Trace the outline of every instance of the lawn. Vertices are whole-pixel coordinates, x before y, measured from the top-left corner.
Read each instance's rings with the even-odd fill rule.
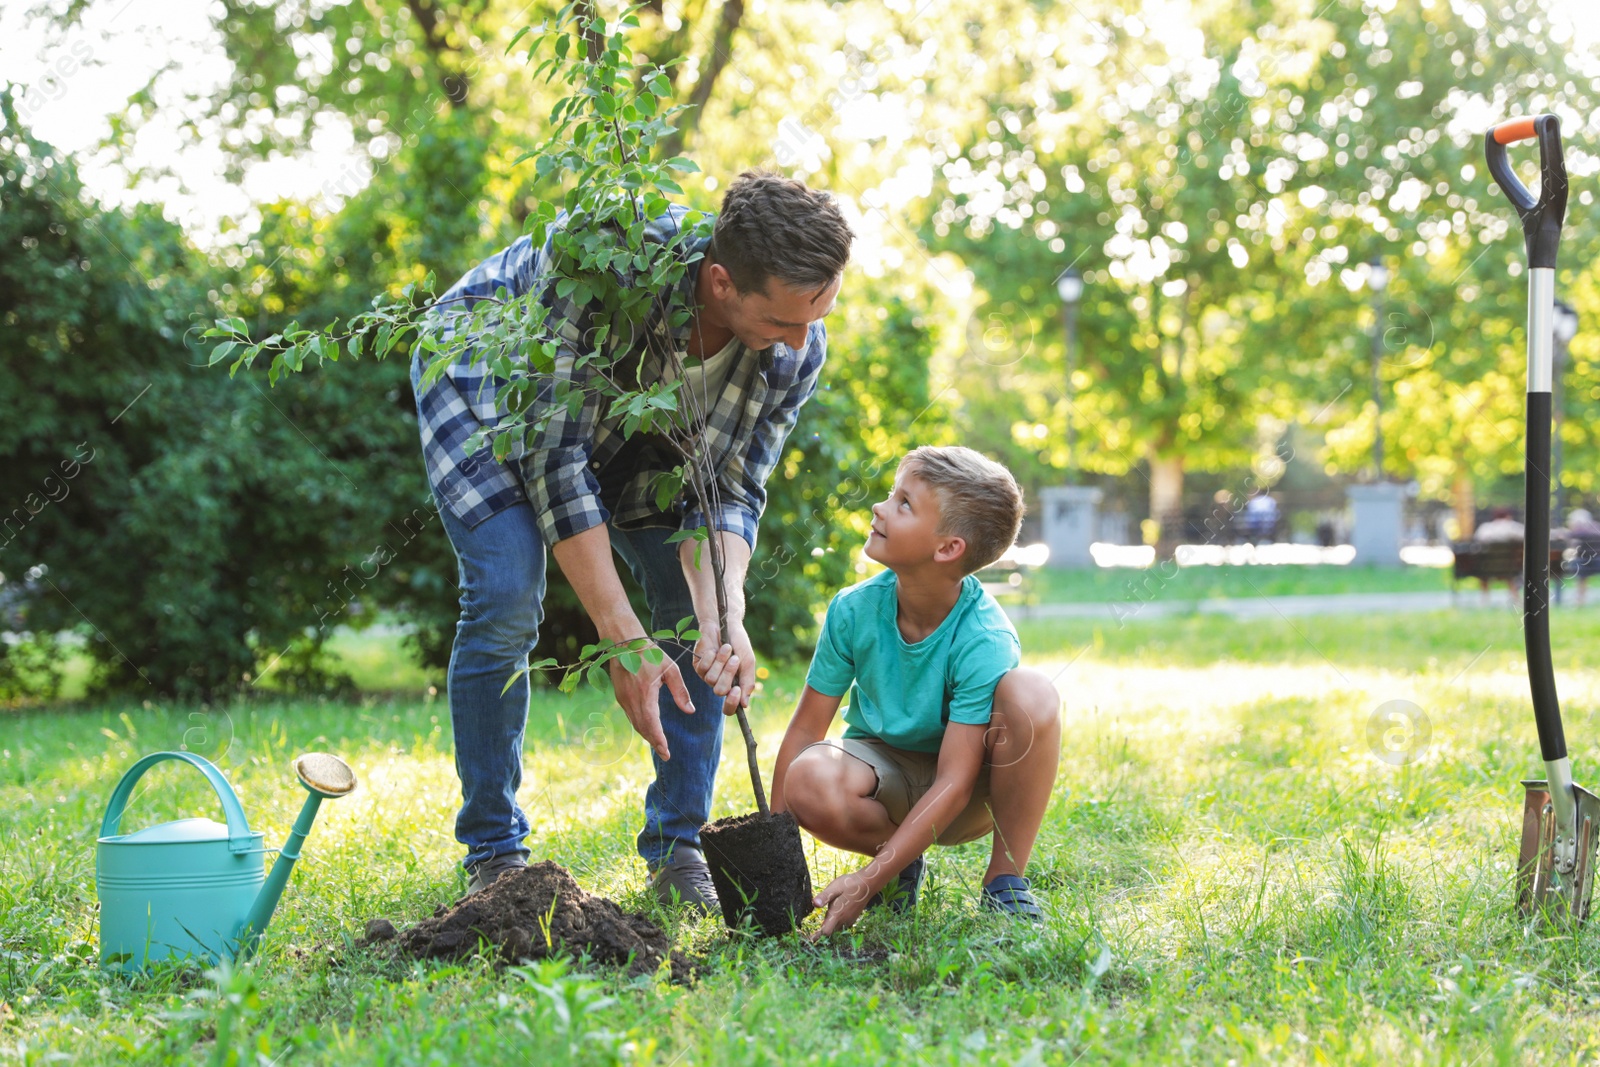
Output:
[[[1320,595],[1387,592],[1449,592],[1451,572],[1446,568],[1407,566],[1388,568],[1354,565],[1199,565],[1179,567],[1170,562],[1145,568],[1126,567],[1061,569],[1030,568],[1002,599],[1023,603],[1189,601],[1297,595]]]
[[[150,702],[37,710],[0,719],[0,1058],[22,1062],[455,1063],[472,1062],[719,1064],[819,1062],[1503,1063],[1589,1060],[1600,1054],[1600,935],[1522,926],[1510,909],[1521,778],[1539,769],[1514,611],[1239,623],[1197,617],[1105,624],[1071,619],[1022,627],[1029,661],[1053,675],[1067,702],[1062,772],[1032,872],[1050,917],[1041,930],[992,920],[973,906],[983,847],[936,851],[926,900],[912,915],[872,914],[852,934],[815,946],[795,937],[764,942],[666,916],[680,947],[704,960],[699,984],[685,988],[574,964],[495,971],[487,964],[393,966],[347,948],[371,916],[414,922],[463,888],[450,821],[457,802],[446,707],[417,674],[396,675],[395,694],[354,703],[272,702],[197,709]],[[323,747],[346,755],[363,781],[355,795],[326,805],[256,964],[232,973],[164,971],[134,981],[96,969],[92,839],[113,781],[140,753],[182,744],[220,760],[270,844],[281,840],[303,796],[286,767],[293,753]],[[560,859],[590,889],[642,908],[642,866],[630,847],[649,765],[603,698],[539,695],[530,722],[522,802],[534,821],[533,855]],[[1559,675],[1579,780],[1595,780],[1600,672],[1580,661],[1600,640],[1600,617],[1562,611],[1554,628]],[[1377,758],[1368,725],[1380,704],[1410,700],[1428,724],[1428,743],[1393,763]],[[129,811],[146,822],[210,810],[197,777],[171,769]],[[801,675],[777,670],[759,698],[762,749],[771,759]],[[750,807],[737,745],[727,745],[717,815]],[[818,885],[855,861],[817,846],[811,860]],[[385,678],[381,650],[360,642],[368,685]]]

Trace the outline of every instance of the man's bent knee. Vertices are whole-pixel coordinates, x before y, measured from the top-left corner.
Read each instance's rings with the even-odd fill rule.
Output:
[[[518,596],[463,598],[461,614],[457,626],[457,642],[469,641],[474,649],[497,658],[516,660],[530,653],[537,642],[542,613],[540,606],[529,592]]]

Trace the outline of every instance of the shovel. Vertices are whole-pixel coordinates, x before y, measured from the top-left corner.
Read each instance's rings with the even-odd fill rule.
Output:
[[[1546,779],[1524,781],[1525,796],[1518,866],[1518,908],[1524,916],[1541,913],[1582,923],[1589,913],[1594,878],[1600,798],[1574,784],[1556,692],[1549,637],[1550,462],[1552,417],[1554,274],[1568,191],[1557,116],[1548,114],[1500,123],[1487,133],[1485,143],[1489,173],[1516,209],[1524,227],[1529,276],[1523,624],[1530,689]],[[1541,170],[1540,193],[1536,200],[1516,177],[1507,160],[1506,146],[1528,140],[1539,142]]]

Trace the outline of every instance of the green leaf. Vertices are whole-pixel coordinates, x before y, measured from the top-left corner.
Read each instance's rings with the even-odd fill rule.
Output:
[[[708,539],[708,530],[703,526],[692,529],[676,531],[666,539],[665,543],[670,544],[689,540],[704,541]]]
[[[520,668],[514,672],[506,682],[500,695],[504,696],[520,678],[529,673],[529,668]]]
[[[637,674],[640,668],[640,654],[631,651],[622,653],[617,657],[622,666],[630,673]]]

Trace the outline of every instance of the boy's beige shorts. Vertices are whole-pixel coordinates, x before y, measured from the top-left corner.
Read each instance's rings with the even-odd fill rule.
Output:
[[[899,825],[935,782],[938,754],[909,751],[893,747],[878,739],[836,738],[817,742],[807,748],[822,745],[835,747],[867,764],[877,775],[877,787],[872,797],[884,806],[891,821]],[[939,845],[955,845],[974,840],[993,831],[993,817],[989,806],[990,790],[990,766],[986,759],[980,770],[967,805],[936,838]]]

